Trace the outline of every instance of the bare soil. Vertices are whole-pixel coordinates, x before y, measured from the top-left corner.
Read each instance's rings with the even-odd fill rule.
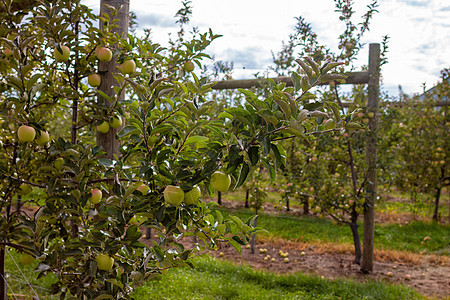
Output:
[[[300,272],[319,275],[329,279],[344,278],[349,278],[360,281],[371,279],[406,285],[416,289],[420,294],[441,299],[450,299],[450,258],[446,256],[425,255],[405,253],[397,251],[375,251],[376,258],[372,274],[363,274],[360,270],[360,266],[354,263],[354,255],[351,249],[339,247],[315,245],[280,240],[276,241],[259,241],[256,246],[255,253],[252,254],[250,249],[243,248],[240,255],[231,245],[226,245],[217,251],[210,251],[211,255],[223,259],[229,260],[239,264],[246,264],[258,269],[284,274],[285,273]],[[377,223],[385,223],[389,222],[406,223],[411,221],[409,215],[394,216],[387,214],[378,214]],[[222,199],[222,206],[231,209],[242,208],[243,202],[229,201]],[[282,212],[267,203],[264,207],[264,213],[278,214]],[[303,215],[302,207],[293,206],[288,214]],[[289,262],[285,263],[284,258],[279,255],[280,250],[289,253]],[[267,249],[267,253],[260,253],[258,249]],[[263,259],[270,254],[268,260]],[[215,201],[215,199],[209,199],[206,201]],[[404,276],[409,275],[410,280]]]
[[[447,259],[442,260],[429,257],[423,257],[419,261],[411,262],[407,260],[383,260],[374,262],[374,269],[372,274],[362,274],[359,265],[354,263],[354,255],[350,253],[342,253],[331,251],[324,252],[320,247],[303,244],[298,247],[292,242],[257,242],[253,255],[250,249],[243,248],[240,255],[229,244],[216,251],[211,251],[210,254],[218,258],[229,260],[239,264],[246,264],[258,269],[282,274],[296,272],[300,272],[322,276],[329,279],[350,278],[359,281],[365,281],[369,279],[380,280],[397,284],[402,284],[412,287],[422,294],[443,299],[450,299],[450,267]],[[284,258],[279,255],[280,250],[289,253],[289,262],[285,263]],[[259,249],[267,249],[267,253],[260,253]],[[410,276],[409,280],[404,277],[408,274]],[[267,255],[271,256],[265,261]],[[271,261],[272,257],[276,261]]]

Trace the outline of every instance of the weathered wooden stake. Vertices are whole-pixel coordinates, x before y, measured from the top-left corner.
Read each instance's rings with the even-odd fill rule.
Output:
[[[119,26],[111,30],[115,33],[119,33],[123,38],[127,38],[129,23],[129,0],[101,0],[100,7],[100,14],[107,14],[111,16],[111,19],[115,19],[111,15],[110,9],[105,4],[119,9],[118,15],[115,18],[120,20],[115,24]],[[115,92],[112,87],[117,84],[114,78],[114,74],[118,72],[116,65],[117,56],[114,56],[110,62],[99,62],[98,67],[98,71],[101,76],[101,86],[98,88],[109,96],[114,96]],[[122,128],[113,129],[111,128],[106,134],[98,133],[97,131],[97,144],[103,147],[106,152],[106,157],[113,160],[114,156],[119,154],[119,142],[116,137],[117,132]],[[106,45],[112,47],[117,47],[117,45]],[[117,95],[123,99],[124,95]],[[100,23],[100,27],[102,27],[103,23]],[[106,102],[106,99],[102,100]]]
[[[366,161],[368,168],[367,173],[366,196],[364,210],[363,252],[361,271],[365,273],[373,272],[374,226],[374,218],[375,204],[377,193],[377,138],[378,118],[379,96],[380,61],[380,44],[370,44],[369,49],[369,75],[367,112],[374,112],[374,117],[370,119],[368,126],[369,131],[366,142]]]

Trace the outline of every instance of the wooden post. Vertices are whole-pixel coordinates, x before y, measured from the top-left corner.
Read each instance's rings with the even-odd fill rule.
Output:
[[[369,75],[367,112],[374,112],[374,117],[369,120],[368,126],[369,130],[366,142],[366,162],[368,167],[367,174],[367,184],[365,189],[366,193],[364,212],[363,250],[361,269],[362,273],[368,273],[373,271],[373,259],[374,237],[374,218],[375,204],[377,193],[377,136],[378,118],[379,96],[380,59],[380,44],[370,44],[369,53]]]
[[[101,0],[100,7],[100,14],[106,14],[111,15],[110,9],[104,5],[106,4],[119,9],[119,13],[115,18],[119,20],[116,24],[119,26],[111,30],[115,33],[119,33],[123,38],[127,38],[129,23],[129,0]],[[109,96],[115,95],[115,92],[112,87],[117,84],[114,78],[114,74],[118,72],[116,65],[116,61],[117,57],[113,57],[110,62],[98,62],[98,71],[101,76],[101,86],[98,88]],[[112,128],[105,134],[97,132],[97,144],[103,147],[106,153],[106,157],[113,160],[114,156],[119,154],[119,142],[116,137],[117,132],[122,128],[114,129]],[[112,47],[117,47],[117,45],[106,45]],[[104,25],[100,22],[100,28]],[[124,95],[118,95],[123,99]],[[114,17],[110,18],[114,20]],[[107,101],[104,98],[103,101]]]

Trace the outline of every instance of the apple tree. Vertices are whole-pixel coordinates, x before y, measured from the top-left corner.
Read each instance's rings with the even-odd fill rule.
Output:
[[[441,80],[432,91],[424,93],[423,96],[406,97],[401,103],[388,105],[384,111],[386,117],[382,124],[382,129],[385,134],[386,138],[381,144],[385,150],[386,154],[393,158],[387,162],[387,171],[385,176],[391,179],[394,186],[404,191],[409,191],[415,207],[422,193],[429,193],[434,195],[434,207],[432,217],[433,221],[438,221],[440,197],[442,189],[449,185],[449,156],[448,107],[445,105],[441,107],[436,107],[436,103],[448,96],[449,91],[448,76],[448,70],[443,70]]]
[[[272,82],[269,95],[262,98],[247,90],[241,91],[246,98],[245,103],[217,111],[209,95],[214,82],[191,71],[209,57],[204,51],[217,36],[211,30],[201,33],[194,30],[189,38],[181,27],[177,40],[171,42],[171,47],[164,47],[153,41],[148,30],[142,37],[133,33],[123,36],[114,30],[120,22],[120,8],[108,7],[110,13],[97,16],[78,1],[56,1],[38,0],[35,5],[17,13],[12,13],[10,1],[2,1],[0,37],[2,46],[0,77],[1,83],[0,122],[2,154],[0,158],[1,238],[0,260],[3,264],[7,246],[23,253],[23,264],[37,258],[39,277],[52,273],[59,279],[52,287],[52,293],[80,298],[128,298],[135,285],[166,272],[168,268],[188,263],[188,258],[203,249],[216,247],[219,241],[231,244],[238,250],[257,229],[252,226],[252,219],[245,222],[235,217],[226,218],[210,204],[200,201],[200,190],[211,192],[216,186],[213,178],[219,171],[232,176],[232,188],[241,186],[245,182],[251,168],[261,160],[266,164],[272,177],[281,161],[281,149],[278,141],[290,137],[317,134],[322,128],[316,124],[316,117],[326,112],[301,107],[311,87],[343,76],[328,74],[339,64],[326,59],[316,62],[309,58],[299,62],[307,75],[293,74],[294,88]],[[143,241],[140,228],[149,226],[158,233],[159,240]],[[201,241],[191,249],[183,246],[182,237],[196,235]],[[106,136],[117,140],[117,149],[112,152],[100,141]],[[113,81],[106,80],[105,63],[114,65],[120,72],[112,72]],[[181,24],[186,24],[189,11],[187,1],[180,15]],[[102,83],[111,83],[112,89],[104,89]],[[17,204],[18,195],[24,196],[24,201]],[[99,18],[102,24],[98,28],[93,25]],[[330,118],[341,118],[335,112]]]

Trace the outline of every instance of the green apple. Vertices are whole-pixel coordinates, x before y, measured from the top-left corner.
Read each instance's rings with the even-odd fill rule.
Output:
[[[181,188],[177,186],[170,185],[165,188],[163,195],[164,193],[164,199],[166,204],[169,204],[175,206],[179,206],[182,202],[184,198],[184,192]]]
[[[231,179],[230,175],[220,171],[216,171],[211,177],[210,184],[211,182],[211,186],[215,191],[226,192],[229,188],[231,183]]]
[[[108,122],[104,121],[104,122],[96,127],[97,131],[101,133],[105,134],[110,130],[110,126]]]
[[[369,112],[367,115],[369,119],[370,117],[370,119],[374,117],[374,113],[373,112]]]
[[[97,204],[101,201],[102,197],[102,191],[98,189],[92,189],[91,192],[91,197],[89,198],[89,202],[93,204]]]
[[[111,128],[116,129],[114,128],[119,128],[122,124],[122,118],[119,116],[114,116],[110,118],[109,123]]]
[[[365,118],[361,121],[366,125],[369,123],[369,118]]]
[[[47,144],[50,140],[50,137],[48,132],[46,131],[40,131],[40,136],[36,139],[36,143],[39,145],[43,145]]]
[[[106,254],[99,254],[96,258],[97,265],[98,269],[105,271],[107,271],[111,270],[114,264],[114,260],[110,255]]]
[[[109,49],[105,47],[100,47],[96,52],[97,59],[103,62],[107,62],[111,61],[112,57],[112,51]]]
[[[119,66],[119,70],[124,74],[130,74],[134,73],[136,68],[136,62],[135,64],[134,60],[126,60]]]
[[[57,62],[66,62],[69,60],[70,54],[70,49],[68,46],[62,45],[60,47],[62,51],[61,53],[58,48],[59,47],[55,47],[54,52],[54,57]]]
[[[149,185],[144,184],[140,185],[137,189],[139,191],[144,195],[146,195],[150,189],[150,187],[148,186]]]
[[[284,258],[284,262],[287,263],[289,263],[290,259],[289,261],[289,258],[285,257],[287,258]]]
[[[24,125],[23,125],[19,127],[17,134],[20,142],[29,142],[33,141],[36,135],[36,132],[34,128],[30,126]]]
[[[201,195],[201,193],[200,186],[199,188],[196,184],[191,190],[186,193],[185,192],[184,200],[187,205],[196,204],[197,204]]]
[[[186,72],[192,72],[195,68],[195,66],[193,62],[191,61],[188,61],[184,62],[184,63],[183,67]]]
[[[59,170],[62,170],[64,162],[64,159],[60,157],[56,159],[54,163],[54,167]]]
[[[33,262],[35,258],[31,255],[27,253],[23,253],[20,258],[20,262],[24,265],[28,265],[32,263]]]
[[[19,189],[19,194],[24,196],[25,195],[26,195],[32,192],[32,190],[33,190],[31,185],[24,183],[22,183],[19,188],[20,190]]]
[[[93,87],[99,87],[101,83],[101,76],[99,74],[95,73],[94,74],[90,74],[88,77],[88,84]]]

